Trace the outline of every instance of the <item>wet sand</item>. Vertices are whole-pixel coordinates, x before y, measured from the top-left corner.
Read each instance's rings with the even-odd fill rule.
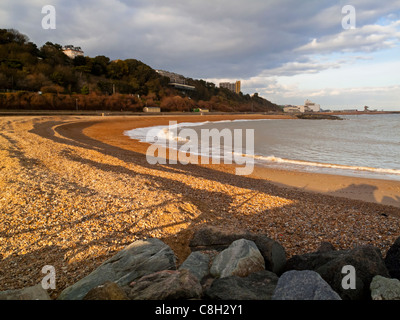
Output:
[[[263,179],[278,186],[283,187],[299,189],[305,191],[320,193],[333,196],[393,206],[400,208],[400,181],[385,180],[316,173],[274,169],[256,166],[251,177]],[[132,144],[132,141],[120,143],[128,138],[121,136],[121,129],[128,130],[139,127],[143,127],[168,124],[168,118],[164,117],[160,119],[151,118],[143,119],[138,127],[136,121],[132,122],[128,121],[127,125],[118,122],[116,126],[112,125],[108,126],[107,130],[114,130],[110,133],[110,137],[106,137],[101,132],[103,129],[95,127],[87,130],[86,132],[93,134],[96,139],[103,139],[103,141],[115,144],[119,142],[122,147]],[[173,119],[179,122],[192,122],[213,121],[240,119],[270,119],[291,118],[284,116],[243,116],[232,116],[228,117],[220,116],[186,117],[173,117]],[[145,154],[148,146],[142,143],[136,143],[134,149]],[[115,136],[117,136],[121,141],[115,141]]]
[[[326,174],[321,174],[293,171],[272,169],[257,167],[253,175],[267,180],[275,185],[283,187],[299,189],[304,191],[320,193],[337,197],[342,197],[357,200],[388,205],[400,208],[400,182],[398,181],[363,178]]]
[[[51,293],[54,298],[65,288],[87,275],[107,259],[133,241],[149,237],[161,238],[173,248],[180,264],[189,253],[188,241],[194,230],[206,224],[214,225],[229,231],[245,230],[265,234],[281,243],[287,251],[287,257],[316,250],[323,241],[331,242],[337,249],[351,248],[357,245],[372,244],[381,249],[383,256],[400,233],[400,210],[398,204],[399,184],[395,182],[301,173],[268,169],[258,169],[250,176],[236,176],[234,165],[183,165],[179,164],[149,165],[145,156],[148,145],[130,139],[122,132],[138,127],[167,124],[171,120],[189,122],[252,118],[271,118],[271,116],[205,116],[137,117],[5,117],[0,119],[0,258],[0,290],[16,289],[40,283],[43,276],[41,270],[44,265],[52,265],[56,268],[57,288]],[[392,206],[379,204],[390,200]]]

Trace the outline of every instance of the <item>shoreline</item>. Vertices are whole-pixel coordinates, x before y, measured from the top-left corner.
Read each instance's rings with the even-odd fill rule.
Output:
[[[317,172],[313,173],[292,169],[268,168],[267,166],[254,163],[254,171],[250,176],[256,178],[262,179],[281,187],[288,188],[292,188],[304,191],[339,197],[392,206],[400,208],[400,181],[389,179],[381,179],[334,174]],[[197,122],[211,121],[232,120],[265,119],[293,119],[289,117],[273,116],[251,116],[247,118],[242,115],[234,116],[230,115],[230,120],[220,116],[213,116],[214,120],[207,120],[196,118],[195,121],[190,121],[186,118],[180,120],[180,122]],[[149,121],[146,126],[147,127],[165,124],[164,121]],[[147,149],[149,144],[133,139],[128,138],[139,144],[145,145]],[[135,126],[128,130],[139,128]],[[96,134],[95,138],[100,138]],[[143,153],[142,145],[140,148]]]
[[[378,247],[384,255],[400,234],[400,211],[398,207],[352,199],[350,195],[339,197],[310,191],[302,185],[297,188],[291,188],[300,174],[269,169],[262,174],[257,169],[254,176],[235,176],[235,165],[180,165],[149,165],[145,156],[148,145],[131,139],[122,132],[138,127],[168,124],[170,119],[188,122],[243,119],[243,115],[237,116],[172,116],[166,117],[99,117],[63,116],[8,117],[0,118],[0,161],[1,165],[0,186],[0,268],[4,272],[0,283],[0,291],[22,288],[40,283],[44,275],[40,271],[44,265],[54,265],[57,276],[57,288],[51,294],[55,298],[63,289],[86,276],[106,260],[136,240],[152,237],[159,238],[172,248],[180,264],[190,254],[189,241],[194,231],[205,225],[216,226],[227,232],[242,230],[266,235],[282,244],[288,257],[317,250],[321,242],[330,242],[336,249],[345,249],[368,244]],[[300,181],[314,181],[317,188],[319,183],[343,184],[343,178],[339,177],[337,182],[317,174],[310,174],[307,178],[302,174]],[[260,119],[280,116],[247,115],[247,119]],[[347,182],[357,184],[359,180],[351,178]],[[379,183],[371,180],[367,184]]]
[[[299,190],[355,200],[380,204],[400,208],[400,181],[367,178],[339,175],[320,173],[311,173],[299,171],[272,169],[265,168],[257,166],[253,175],[262,179],[265,179],[274,184],[280,187]]]

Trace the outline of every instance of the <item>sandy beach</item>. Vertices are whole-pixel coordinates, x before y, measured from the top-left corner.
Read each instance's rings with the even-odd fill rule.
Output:
[[[44,265],[53,265],[56,271],[56,289],[51,292],[55,298],[63,289],[87,275],[107,259],[133,241],[148,237],[159,237],[172,247],[180,263],[189,253],[188,240],[195,229],[207,224],[218,226],[226,230],[246,230],[267,235],[283,244],[288,256],[317,250],[321,242],[328,241],[338,249],[344,249],[363,244],[372,244],[381,249],[383,256],[400,233],[400,182],[287,171],[257,167],[251,176],[237,176],[233,165],[176,164],[150,165],[145,156],[148,145],[129,138],[122,133],[133,128],[167,124],[171,120],[190,122],[283,117],[260,115],[199,116],[77,117],[72,116],[0,117],[0,290],[16,289],[38,284],[44,276],[40,271]]]

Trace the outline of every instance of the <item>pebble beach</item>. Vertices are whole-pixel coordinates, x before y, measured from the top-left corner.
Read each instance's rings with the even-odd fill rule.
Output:
[[[250,176],[236,176],[234,165],[148,164],[145,155],[148,145],[131,139],[122,133],[134,128],[168,124],[169,121],[188,122],[274,118],[282,116],[251,115],[201,116],[140,116],[132,117],[60,116],[0,117],[0,291],[21,288],[38,284],[43,278],[42,268],[47,265],[55,266],[56,274],[56,288],[50,292],[54,299],[64,289],[87,275],[103,262],[134,241],[151,237],[160,238],[172,248],[177,255],[178,263],[183,261],[189,254],[188,242],[195,229],[205,225],[214,225],[229,231],[243,230],[266,235],[282,244],[288,257],[316,250],[322,242],[329,242],[339,249],[348,249],[358,245],[370,244],[379,248],[383,256],[400,234],[400,207],[394,199],[395,195],[400,195],[400,182],[331,177],[315,174],[304,175],[265,169],[257,170]],[[349,186],[361,183],[380,187],[381,197],[393,200],[384,204],[357,196],[348,187],[346,192],[335,192],[344,182]],[[303,187],[296,177],[313,181],[312,190]]]

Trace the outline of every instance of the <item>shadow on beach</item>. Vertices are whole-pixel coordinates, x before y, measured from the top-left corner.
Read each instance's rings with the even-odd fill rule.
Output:
[[[368,201],[374,203],[379,203],[383,205],[386,205],[400,208],[400,196],[394,195],[392,196],[394,197],[386,196],[379,197],[378,193],[379,189],[378,187],[373,185],[367,184],[352,184],[348,186],[348,187],[334,191],[325,193],[337,197],[343,197],[350,198],[363,201]]]
[[[339,211],[344,208],[356,208],[361,212],[382,217],[393,216],[399,217],[399,209],[394,207],[381,205],[357,200],[338,200],[337,196],[342,197],[351,192],[356,192],[361,189],[373,199],[375,191],[374,186],[365,185],[353,186],[335,191],[329,195],[318,195],[317,201],[302,190],[290,190],[284,187],[279,187],[267,181],[245,176],[237,176],[232,173],[214,169],[210,166],[173,164],[159,165],[150,165],[143,153],[102,142],[85,135],[83,131],[97,122],[92,120],[77,122],[53,121],[37,122],[29,132],[58,144],[66,148],[60,154],[68,160],[106,172],[113,172],[127,175],[131,177],[143,177],[150,181],[151,187],[161,191],[178,192],[183,195],[184,199],[199,208],[201,212],[197,217],[188,217],[185,223],[189,226],[177,234],[166,237],[162,239],[174,249],[180,262],[189,254],[188,241],[192,234],[194,228],[208,223],[215,224],[227,225],[231,222],[226,220],[226,213],[230,210],[237,210],[243,206],[255,196],[263,195],[291,200],[291,204],[284,204],[280,207],[274,208],[266,208],[254,216],[254,225],[250,226],[253,232],[262,232],[262,228],[258,229],[257,221],[262,225],[264,217],[280,215],[283,207],[289,220],[292,214],[295,219],[297,213],[304,213],[304,219],[313,219],[308,216],[306,211],[311,204],[316,207],[311,210],[323,212],[323,207],[337,207]],[[245,190],[244,199],[240,204],[233,198],[239,194],[231,195],[217,190],[196,188],[188,183],[157,174],[162,172],[173,174],[179,173],[190,177],[205,179],[226,185],[237,187]],[[129,244],[125,236],[132,229],[132,225],[126,225],[123,230],[114,231],[110,230],[104,238],[97,239],[90,242],[78,242],[73,250],[77,254],[92,246],[107,246],[108,238],[117,239],[123,244]],[[85,157],[84,152],[70,153],[68,147],[76,147],[95,151],[107,156],[111,156],[125,163],[149,169],[145,171],[136,171],[122,165],[99,162]],[[286,238],[291,238],[291,241],[301,243],[304,239],[303,232],[308,230],[290,230],[283,220],[272,221],[270,226],[278,230],[281,237],[274,240],[282,241]],[[41,254],[49,254],[49,260],[45,263],[50,265],[52,261],[63,261],[69,249],[56,250],[57,246],[42,249]],[[25,255],[11,255],[5,259],[17,263],[33,261],[39,253],[33,252]],[[62,225],[60,230],[73,227],[91,219],[97,219],[96,215],[82,216],[81,220],[71,221]],[[10,230],[0,232],[0,236],[5,237],[21,236],[25,232],[30,232],[28,228],[20,230],[16,233]],[[182,221],[155,226],[154,229],[161,229],[181,225]],[[382,203],[400,204],[400,197],[381,199]],[[151,228],[135,232],[137,237],[145,237]],[[76,262],[68,272],[76,272],[84,262]],[[164,207],[166,203],[162,203],[149,208],[149,214],[159,207]],[[96,261],[102,262],[113,253],[96,257]],[[311,220],[308,226],[316,229],[325,227],[313,225]],[[238,215],[233,217],[240,223],[242,218]],[[87,194],[97,191],[86,189]],[[14,149],[15,156],[21,158],[22,154],[16,154]],[[170,200],[173,205],[175,200]],[[319,234],[323,235],[322,230]]]

